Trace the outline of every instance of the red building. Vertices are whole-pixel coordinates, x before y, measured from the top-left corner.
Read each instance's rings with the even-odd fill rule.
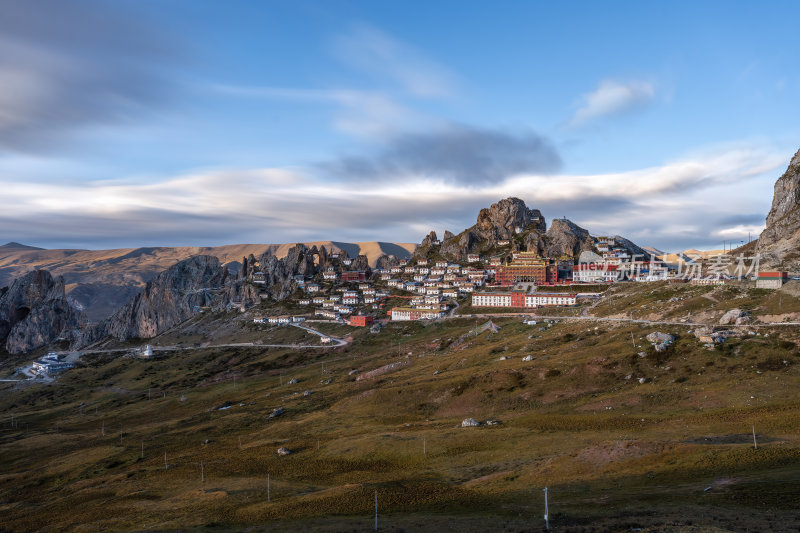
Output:
[[[346,271],[341,274],[341,280],[344,282],[351,282],[366,281],[366,272],[362,271]]]
[[[519,252],[513,260],[509,264],[496,267],[495,279],[500,286],[508,286],[520,282],[531,282],[539,284],[552,283],[558,280],[558,267],[550,261],[541,258],[534,252]]]
[[[374,317],[369,315],[354,315],[349,318],[349,322],[350,326],[362,327],[371,326],[374,322]]]

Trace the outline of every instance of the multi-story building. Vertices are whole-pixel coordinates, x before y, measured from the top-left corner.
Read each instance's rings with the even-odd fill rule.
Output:
[[[541,306],[551,306],[572,305],[576,305],[576,295],[565,293],[527,293],[520,291],[513,291],[504,293],[476,293],[472,295],[472,307],[499,307],[522,308],[533,308]]]
[[[342,273],[341,278],[343,282],[356,282],[365,281],[367,276],[366,277],[366,272],[362,271],[347,271]]]
[[[540,284],[551,283],[557,281],[557,266],[549,260],[542,259],[536,252],[519,252],[513,260],[506,265],[501,265],[495,268],[495,278],[498,284],[502,286],[508,286],[520,282],[531,282]]]
[[[396,307],[390,310],[392,321],[403,321],[426,320],[438,319],[445,315],[444,311],[437,309],[422,309],[406,307]]]
[[[374,317],[370,315],[352,315],[349,319],[349,326],[364,327],[372,325],[374,322]]]

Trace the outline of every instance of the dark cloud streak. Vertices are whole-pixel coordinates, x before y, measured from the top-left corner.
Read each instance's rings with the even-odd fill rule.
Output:
[[[400,134],[389,141],[383,150],[373,156],[344,156],[335,161],[323,163],[320,168],[343,180],[374,180],[385,181],[410,175],[469,185],[481,185],[498,183],[513,175],[522,173],[553,174],[561,168],[561,158],[548,139],[532,132],[517,134],[501,131],[475,128],[462,125],[452,125],[447,128],[430,132]]]

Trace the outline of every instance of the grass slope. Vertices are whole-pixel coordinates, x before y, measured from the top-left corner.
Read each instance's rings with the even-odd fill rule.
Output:
[[[9,531],[186,530],[366,531],[373,529],[374,493],[378,493],[381,530],[542,531],[543,487],[549,487],[551,527],[557,531],[794,531],[800,528],[800,368],[794,328],[760,328],[758,335],[742,335],[711,351],[701,346],[685,326],[669,327],[678,340],[666,353],[656,353],[643,337],[654,330],[634,324],[593,322],[524,325],[519,318],[496,318],[500,332],[472,334],[476,320],[464,318],[430,324],[394,323],[375,336],[364,329],[349,329],[354,343],[336,351],[251,348],[183,350],[154,361],[95,355],[51,385],[17,386],[0,383],[0,529]],[[720,304],[701,296],[710,288],[630,286],[619,289],[619,300],[638,307],[678,296],[680,306],[700,295],[703,305],[696,312],[721,312]],[[398,363],[373,379],[359,379],[349,371],[366,372]],[[459,422],[468,417],[501,423],[461,429]],[[756,309],[767,304],[774,294],[750,296]],[[286,340],[286,328],[267,328],[262,333]],[[279,446],[291,449],[292,455],[277,456]],[[760,446],[752,446],[753,424]],[[285,414],[268,418],[280,406]]]

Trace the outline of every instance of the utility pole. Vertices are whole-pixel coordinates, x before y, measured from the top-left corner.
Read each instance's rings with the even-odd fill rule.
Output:
[[[545,507],[545,512],[544,517],[546,525],[546,530],[549,531],[549,521],[548,500],[548,489],[546,486],[544,489],[545,501],[544,499]]]
[[[268,472],[268,477],[267,482],[268,480],[267,486],[267,490],[268,502],[269,504],[271,500],[270,487],[270,475]]]
[[[754,427],[754,424],[752,427],[753,434],[754,448],[755,450],[759,449],[757,447],[756,435]]]
[[[201,483],[204,483],[204,466],[202,461],[200,462],[201,470]]]
[[[103,419],[101,427],[101,436],[104,436],[104,419]]]
[[[167,458],[167,454],[165,450],[164,454],[164,458],[165,470],[169,469],[168,468]]]
[[[635,341],[634,339],[633,332],[631,332],[632,345],[635,350],[636,347]]]

